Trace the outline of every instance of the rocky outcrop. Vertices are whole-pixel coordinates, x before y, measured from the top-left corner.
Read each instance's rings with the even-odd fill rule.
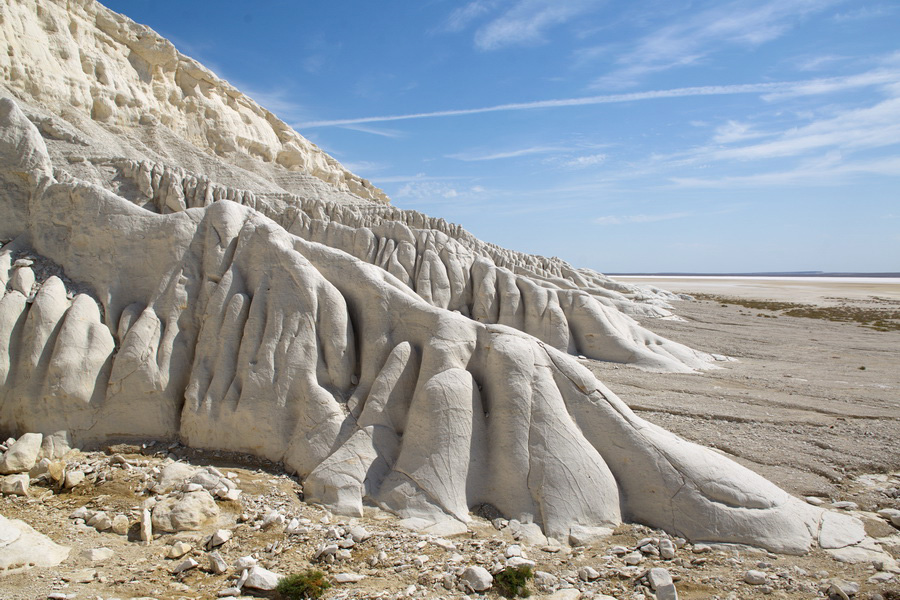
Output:
[[[166,214],[150,212],[95,184],[50,175],[50,158],[37,130],[11,99],[0,100],[0,173],[9,192],[0,198],[0,214],[20,217],[3,220],[12,241],[0,250],[0,258],[12,273],[0,307],[4,376],[0,383],[0,429],[22,431],[68,430],[74,443],[85,444],[121,437],[167,439],[178,437],[191,446],[252,453],[284,464],[305,479],[308,500],[325,503],[344,513],[358,514],[366,501],[413,520],[466,522],[471,507],[488,504],[504,516],[540,525],[548,535],[567,540],[570,530],[613,525],[630,518],[692,539],[747,543],[798,554],[817,544],[833,546],[856,542],[863,533],[859,522],[800,502],[740,465],[643,421],[569,355],[549,343],[502,323],[481,322],[430,301],[387,270],[341,249],[296,236],[257,210],[228,200]],[[22,252],[61,268],[67,278],[19,276]]]
[[[0,56],[0,79],[11,92],[30,99],[58,115],[78,115],[109,128],[124,130],[161,126],[200,151],[214,154],[225,162],[243,167],[258,164],[275,172],[307,174],[360,197],[387,203],[387,197],[369,182],[349,172],[336,161],[275,116],[196,61],[178,52],[172,43],[145,26],[139,25],[91,0],[62,1],[58,0],[15,0],[0,7],[0,44],[7,49]],[[84,138],[53,119],[43,118],[41,127],[49,136],[86,146]]]

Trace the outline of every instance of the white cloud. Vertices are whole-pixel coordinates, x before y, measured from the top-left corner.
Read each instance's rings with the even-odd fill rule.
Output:
[[[479,23],[475,28],[474,39],[475,46],[481,50],[489,51],[517,45],[529,45],[543,42],[547,30],[566,23],[590,10],[606,0],[475,0],[453,11],[444,24],[444,31],[456,32],[463,31]]]
[[[755,0],[736,0],[725,4],[715,4],[713,8],[669,24],[644,36],[630,52],[624,52],[617,61],[621,66],[592,83],[595,88],[621,88],[635,85],[647,74],[696,63],[724,47],[736,45],[757,46],[780,37],[808,15],[825,9],[842,0],[770,0],[763,2]]]
[[[598,154],[594,154],[575,157],[564,161],[564,165],[573,168],[583,168],[597,165],[606,161],[609,155],[600,153]]]
[[[807,161],[791,169],[758,173],[742,176],[728,176],[716,178],[703,178],[677,177],[670,180],[681,188],[714,188],[718,189],[798,185],[832,185],[851,182],[854,176],[861,175],[900,176],[900,156],[891,156],[874,160],[863,160],[841,163],[842,157],[834,153],[830,153],[816,160]]]
[[[545,29],[565,23],[591,9],[598,2],[591,0],[519,0],[512,7],[499,17],[478,30],[475,35],[475,45],[482,50],[493,50],[513,45],[532,44],[543,41]]]
[[[593,222],[600,225],[621,225],[626,224],[655,222],[679,219],[691,216],[690,212],[675,212],[677,213],[655,214],[645,214],[614,216],[606,216],[595,218]]]
[[[778,135],[776,139],[755,144],[713,150],[704,157],[716,160],[755,160],[804,155],[815,150],[831,148],[849,151],[889,146],[900,143],[900,97],[882,101],[870,107],[847,110],[829,118],[816,121],[801,127],[792,128]]]
[[[762,137],[767,134],[752,131],[751,126],[747,124],[729,120],[728,122],[716,128],[713,140],[719,144],[726,144]]]

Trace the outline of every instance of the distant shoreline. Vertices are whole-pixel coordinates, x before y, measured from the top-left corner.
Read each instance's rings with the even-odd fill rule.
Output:
[[[738,273],[702,273],[680,272],[648,273],[603,273],[611,277],[674,277],[689,278],[702,277],[731,278],[735,277],[746,278],[867,278],[900,278],[900,272],[835,272],[802,271],[798,272],[760,272]]]

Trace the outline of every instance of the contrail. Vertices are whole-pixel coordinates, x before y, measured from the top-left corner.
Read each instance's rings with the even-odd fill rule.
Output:
[[[487,107],[356,118],[313,121],[293,125],[299,129],[430,118],[459,116],[494,112],[511,111],[618,103],[653,99],[702,96],[765,93],[816,93],[817,90],[830,91],[836,88],[855,87],[884,83],[897,82],[897,73],[889,71],[877,71],[854,76],[783,82],[775,82],[729,85],[686,87],[671,89],[584,97],[504,104]]]

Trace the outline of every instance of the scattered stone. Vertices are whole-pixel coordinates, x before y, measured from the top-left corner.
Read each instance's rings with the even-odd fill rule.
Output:
[[[662,568],[652,568],[647,573],[646,577],[651,589],[656,593],[657,600],[678,600],[678,595],[672,577],[666,569]]]
[[[196,568],[199,564],[194,558],[188,558],[177,565],[173,570],[173,574],[179,574],[192,569]]]
[[[848,600],[859,592],[859,584],[838,579],[834,579],[829,582],[824,591],[830,600]]]
[[[140,523],[139,536],[140,540],[146,543],[152,542],[152,520],[150,511],[144,508],[142,511]]]
[[[113,533],[120,535],[127,535],[130,525],[130,521],[126,515],[119,514],[115,516],[112,520],[112,524],[111,529]]]
[[[748,570],[745,574],[743,579],[745,583],[752,585],[761,585],[766,584],[768,580],[767,575],[763,572],[756,570]]]
[[[243,585],[246,587],[257,590],[268,591],[274,590],[278,583],[282,579],[281,575],[258,566],[254,566],[249,569],[246,580]]]
[[[219,515],[219,510],[210,494],[204,490],[184,494],[181,498],[175,497],[165,498],[154,506],[151,515],[153,529],[165,532],[174,532],[199,529],[207,521]]]
[[[664,538],[659,541],[658,549],[659,548],[660,557],[666,560],[670,560],[674,558],[676,554],[676,547],[674,543],[670,539]]]
[[[238,571],[249,569],[257,565],[258,561],[254,557],[250,556],[244,556],[236,559],[232,566]]]
[[[38,433],[26,433],[19,438],[0,458],[0,474],[5,475],[19,473],[26,473],[32,469],[36,463],[40,452],[43,435]]]
[[[340,584],[347,583],[355,583],[365,579],[366,576],[364,575],[353,573],[339,573],[334,576],[335,582]]]
[[[29,491],[30,479],[28,473],[19,473],[21,474],[9,475],[0,479],[0,492],[4,495],[10,495],[27,496]]]
[[[210,571],[215,574],[224,574],[228,569],[227,563],[218,551],[213,551],[208,554],[209,568]]]
[[[896,527],[900,528],[900,510],[889,508],[878,510],[878,514],[892,523]]]
[[[493,576],[484,568],[479,566],[469,566],[463,572],[461,576],[461,580],[465,587],[474,592],[483,592],[491,588],[493,580]]]
[[[578,578],[583,581],[589,582],[597,579],[600,577],[600,573],[593,568],[589,566],[583,566],[578,571]]]
[[[826,502],[822,499],[814,496],[808,496],[804,498],[806,502],[814,506],[820,506],[824,504]]]
[[[84,482],[86,476],[84,472],[79,470],[75,470],[71,471],[65,471],[65,480],[64,485],[65,489],[70,489],[74,488]]]
[[[633,552],[626,555],[622,558],[626,565],[633,566],[637,565],[643,562],[644,558],[643,554],[639,552]]]
[[[112,525],[112,520],[105,511],[96,511],[86,522],[87,525],[94,528],[98,531],[103,532],[111,529]]]
[[[115,556],[115,552],[108,548],[101,548],[87,549],[80,552],[79,556],[84,559],[92,563],[97,563],[105,561]]]
[[[858,505],[856,502],[848,501],[841,501],[832,503],[832,507],[836,509],[847,510],[858,510]]]
[[[231,539],[233,534],[232,530],[223,529],[219,529],[210,537],[206,544],[207,551],[220,546],[221,546]]]
[[[192,546],[186,542],[180,541],[176,541],[168,548],[166,556],[170,559],[176,559],[180,558],[192,550]]]
[[[352,540],[356,543],[360,543],[369,539],[370,539],[372,534],[363,527],[358,525],[351,527],[349,534]]]

